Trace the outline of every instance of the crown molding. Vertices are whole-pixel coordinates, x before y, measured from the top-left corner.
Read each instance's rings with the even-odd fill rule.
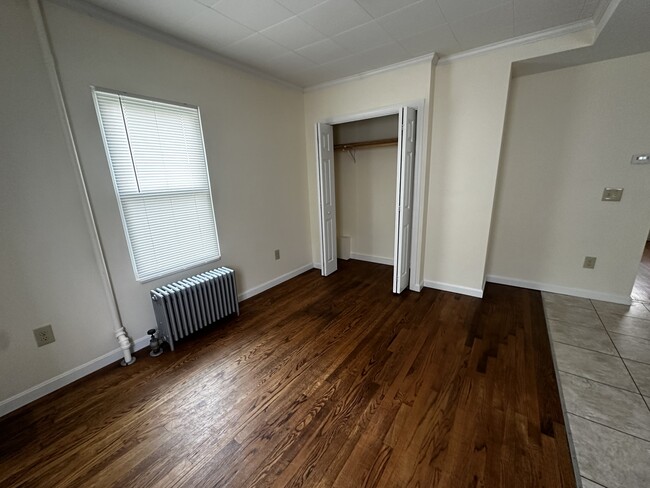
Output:
[[[400,69],[409,66],[426,62],[438,63],[439,57],[435,52],[390,65],[341,78],[314,85],[304,88],[304,92],[310,92],[353,81]]]
[[[594,17],[595,21],[596,29],[596,40],[598,37],[609,21],[620,4],[622,0],[601,0],[596,9]],[[605,9],[604,7],[607,1],[609,2]]]
[[[438,64],[445,64],[471,57],[486,54],[498,50],[532,43],[560,36],[596,27],[592,19],[584,20],[545,30],[513,38],[450,55],[441,58]]]
[[[157,41],[163,42],[173,47],[184,50],[257,77],[283,86],[296,91],[303,91],[302,87],[271,75],[253,67],[237,61],[208,49],[128,18],[82,0],[46,0],[46,1],[78,12],[136,33]]]

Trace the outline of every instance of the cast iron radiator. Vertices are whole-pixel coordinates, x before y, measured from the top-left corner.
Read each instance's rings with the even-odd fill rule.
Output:
[[[173,352],[175,342],[233,313],[239,314],[239,308],[234,270],[223,267],[203,273],[156,288],[150,292],[155,316],[158,325],[159,337],[168,343]]]

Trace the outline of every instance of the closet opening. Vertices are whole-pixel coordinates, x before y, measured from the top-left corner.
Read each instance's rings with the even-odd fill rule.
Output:
[[[355,259],[393,266],[393,293],[401,293],[411,283],[414,195],[416,153],[417,110],[409,107],[399,107],[391,112],[370,117],[361,117],[352,120],[317,124],[317,153],[322,275],[326,276],[337,270],[338,259]]]

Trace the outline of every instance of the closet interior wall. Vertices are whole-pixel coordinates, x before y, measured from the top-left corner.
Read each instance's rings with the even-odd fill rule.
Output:
[[[350,258],[372,261],[392,265],[395,234],[395,213],[397,153],[398,115],[392,115],[337,125],[334,126],[334,147],[350,144],[354,146],[349,149],[339,149],[334,152],[336,194],[337,228],[339,258],[345,258],[345,237],[349,237]],[[390,141],[376,145],[377,141]],[[355,143],[369,143],[360,145]]]

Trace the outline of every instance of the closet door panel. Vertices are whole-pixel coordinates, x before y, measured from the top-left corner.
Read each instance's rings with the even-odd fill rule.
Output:
[[[319,123],[316,128],[318,176],[320,233],[321,241],[321,275],[326,276],[337,270],[336,215],[333,139],[333,130],[331,125]]]
[[[400,130],[399,134],[396,195],[394,260],[393,293],[400,293],[409,285],[410,271],[410,258],[413,208],[413,196],[415,152],[416,117],[417,113],[415,109],[408,107],[403,107],[400,113],[399,124]]]

